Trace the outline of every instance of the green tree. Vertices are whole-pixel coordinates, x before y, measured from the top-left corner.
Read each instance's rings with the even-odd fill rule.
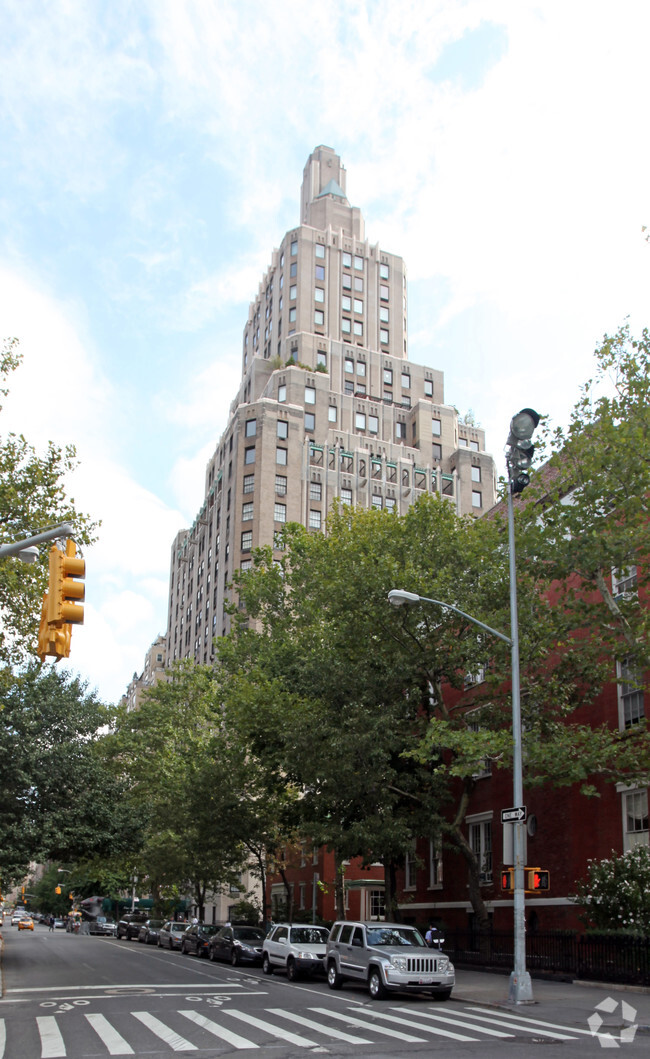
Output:
[[[12,543],[51,526],[67,522],[75,527],[77,544],[88,544],[92,542],[96,524],[75,509],[74,501],[67,496],[65,479],[77,464],[74,446],[68,445],[62,448],[50,442],[44,455],[40,457],[22,434],[11,433],[0,437],[0,544]],[[0,560],[0,664],[15,666],[25,661],[28,654],[35,654],[43,591],[47,590],[48,548],[42,548],[39,562],[27,565],[14,558]],[[16,342],[14,338],[5,342],[0,354],[0,395],[7,396],[7,377],[21,364]]]
[[[582,911],[582,917],[587,924],[602,929],[613,929],[650,936],[650,851],[647,846],[638,845],[620,855],[613,851],[610,858],[600,861],[589,860],[587,878],[577,885],[576,900]]]

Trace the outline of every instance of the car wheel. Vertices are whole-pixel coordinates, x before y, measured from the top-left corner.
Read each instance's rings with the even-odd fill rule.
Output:
[[[452,989],[450,988],[448,989],[439,991],[432,994],[432,999],[439,1002],[446,1001],[450,998],[452,993]]]
[[[294,958],[289,958],[287,965],[287,978],[292,982],[298,980],[299,974]]]
[[[371,968],[368,978],[368,986],[370,995],[372,999],[379,1000],[383,999],[388,994],[382,980],[380,971],[376,968]]]
[[[236,949],[234,947],[231,952],[230,962],[233,967],[238,967],[240,960],[239,955]]]
[[[328,986],[333,990],[338,990],[342,988],[343,979],[337,970],[335,961],[331,960],[328,965],[327,972],[327,978]]]
[[[262,963],[262,969],[264,974],[269,975],[273,975],[273,968],[270,962],[268,954],[264,952]]]

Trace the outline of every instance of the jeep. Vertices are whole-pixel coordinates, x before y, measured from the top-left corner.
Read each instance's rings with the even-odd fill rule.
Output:
[[[346,979],[365,982],[373,999],[380,1000],[392,991],[427,992],[436,1000],[446,1000],[450,997],[455,981],[454,967],[447,956],[428,947],[419,931],[411,926],[373,921],[369,922],[335,922],[328,940],[325,960],[328,985],[333,990],[340,989]]]

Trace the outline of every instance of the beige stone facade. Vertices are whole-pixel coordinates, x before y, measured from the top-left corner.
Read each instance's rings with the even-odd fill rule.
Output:
[[[479,515],[495,503],[496,479],[493,459],[485,450],[484,430],[461,422],[454,406],[445,403],[443,372],[407,360],[407,276],[402,259],[367,241],[360,210],[350,206],[345,195],[345,171],[334,151],[321,145],[311,155],[303,173],[300,226],[286,234],[262,280],[244,329],[241,385],[230,409],[229,422],[206,469],[205,498],[192,528],[179,532],[172,546],[166,663],[189,656],[206,663],[213,657],[213,639],[229,631],[224,606],[233,569],[248,567],[252,548],[274,542],[275,534],[286,521],[298,521],[315,530],[325,530],[328,510],[335,496],[348,503],[403,512],[425,491],[443,496],[461,514]]]
[[[146,653],[144,666],[141,674],[134,673],[126,692],[121,701],[120,706],[126,705],[128,712],[138,709],[144,691],[158,683],[160,679],[165,679],[166,643],[166,636],[159,636],[152,644]]]

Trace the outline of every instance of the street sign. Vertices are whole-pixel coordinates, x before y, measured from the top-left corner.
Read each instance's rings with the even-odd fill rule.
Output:
[[[525,805],[507,809],[501,811],[501,823],[516,822],[524,822],[527,818],[527,810]]]

